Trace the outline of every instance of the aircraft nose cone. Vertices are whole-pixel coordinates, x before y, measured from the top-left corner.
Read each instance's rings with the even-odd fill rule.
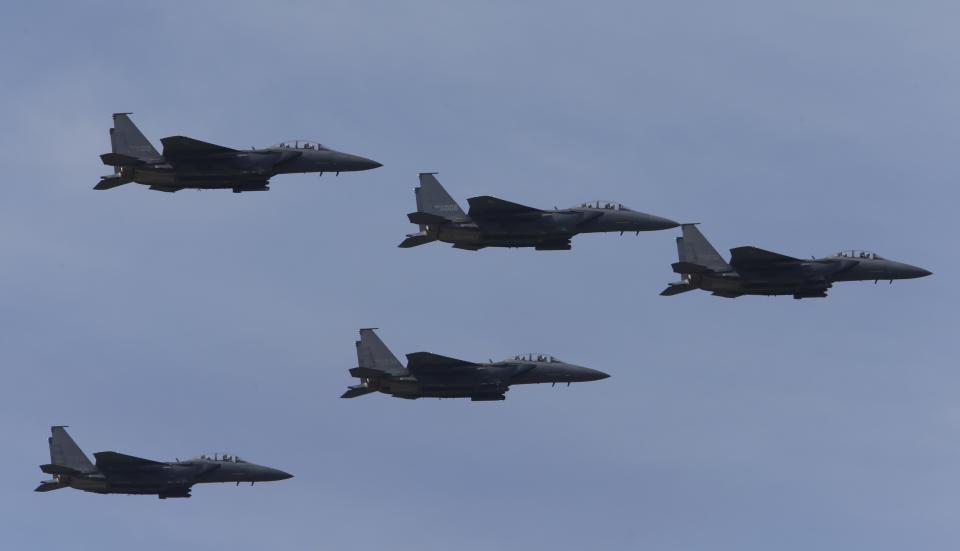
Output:
[[[578,367],[576,371],[576,379],[584,382],[602,380],[610,377],[610,375],[601,371],[584,367]]]
[[[646,230],[662,230],[674,228],[680,226],[678,222],[662,217],[647,214],[644,218],[644,225]]]
[[[900,277],[906,279],[919,278],[931,275],[933,273],[925,269],[907,264],[901,264],[895,272],[899,272]]]
[[[273,481],[286,480],[294,477],[293,475],[284,471],[278,469],[266,468],[264,474],[264,480],[269,481]]]
[[[368,170],[378,168],[384,165],[373,160],[363,157],[358,156],[354,156],[353,163],[356,167],[356,170]]]

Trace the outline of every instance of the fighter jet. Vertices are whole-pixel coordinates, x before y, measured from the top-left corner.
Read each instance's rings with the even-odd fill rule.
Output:
[[[103,494],[135,494],[158,495],[159,499],[174,498],[189,498],[192,485],[200,483],[229,482],[248,482],[252,485],[256,482],[273,481],[289,479],[292,475],[279,470],[246,462],[237,457],[228,454],[208,456],[203,454],[197,458],[183,461],[162,462],[126,455],[111,451],[95,453],[95,464],[90,461],[62,426],[55,426],[51,428],[52,436],[48,439],[51,462],[40,466],[41,471],[54,476],[52,480],[42,482],[34,491],[45,492],[70,487],[88,492]]]
[[[101,155],[103,163],[114,168],[114,174],[103,176],[94,189],[105,190],[132,182],[148,185],[152,191],[175,192],[184,189],[231,189],[235,193],[250,191],[268,191],[269,179],[278,174],[320,172],[339,172],[369,170],[383,165],[366,158],[333,150],[311,140],[296,140],[284,142],[262,149],[240,150],[213,144],[183,136],[172,136],[161,139],[163,155],[158,152],[129,118],[130,113],[114,113],[113,118],[114,126],[110,131],[112,152]]]
[[[804,260],[750,246],[731,248],[731,260],[727,263],[693,224],[682,224],[682,237],[677,238],[679,261],[671,265],[674,271],[682,275],[682,281],[670,284],[660,295],[670,296],[696,289],[703,289],[717,296],[735,298],[744,295],[791,295],[796,299],[825,297],[834,282],[850,281],[881,280],[910,279],[931,275],[930,271],[907,264],[885,259],[875,253],[853,250],[840,252],[827,257]]]
[[[490,196],[469,197],[470,213],[465,213],[440,184],[433,173],[420,173],[420,186],[415,189],[417,212],[408,214],[409,222],[420,225],[420,233],[409,234],[399,247],[410,248],[438,240],[453,244],[454,248],[474,251],[487,247],[533,247],[537,250],[569,250],[571,237],[581,233],[612,232],[635,232],[668,229],[680,225],[671,220],[632,210],[620,204],[607,201],[593,201],[563,210],[543,210],[514,203]]]
[[[495,401],[504,400],[509,387],[516,384],[565,383],[593,381],[607,378],[609,375],[600,371],[567,363],[551,356],[540,354],[518,355],[499,362],[477,363],[425,352],[407,354],[407,367],[403,366],[372,329],[360,329],[360,339],[356,344],[359,366],[349,370],[351,375],[362,380],[359,385],[350,386],[340,398],[353,398],[378,391],[398,398],[415,399],[423,397],[442,398],[469,398],[473,401]]]

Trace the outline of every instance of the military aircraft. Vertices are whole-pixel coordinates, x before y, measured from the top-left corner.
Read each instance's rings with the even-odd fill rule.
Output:
[[[114,113],[113,118],[114,126],[110,131],[112,152],[101,155],[103,163],[114,168],[114,174],[102,177],[94,189],[105,190],[132,182],[148,185],[152,191],[175,192],[184,189],[232,189],[234,193],[249,191],[268,191],[269,179],[275,175],[292,173],[361,171],[383,166],[367,158],[336,151],[310,140],[292,140],[261,149],[238,150],[182,136],[172,136],[161,139],[163,155],[156,150],[129,118],[130,113]]]
[[[607,201],[593,201],[563,210],[542,210],[514,203],[490,196],[469,197],[470,213],[465,213],[441,185],[433,173],[420,173],[420,186],[415,189],[417,212],[408,214],[409,221],[420,226],[420,233],[409,234],[399,247],[410,248],[438,240],[452,244],[455,248],[474,251],[487,247],[533,247],[537,250],[570,250],[572,236],[582,233],[607,232],[635,232],[668,229],[680,225],[671,220],[632,210],[620,204]]]
[[[158,495],[159,499],[174,498],[189,498],[192,485],[200,483],[229,482],[248,482],[252,483],[290,479],[292,475],[280,470],[249,463],[229,454],[208,456],[204,455],[190,460],[170,462],[160,462],[109,451],[95,453],[95,465],[90,461],[62,426],[55,426],[51,428],[52,436],[48,439],[51,463],[39,466],[42,472],[53,475],[53,479],[41,483],[34,491],[45,492],[70,487],[88,492],[103,494],[137,494]]]
[[[559,383],[583,382],[604,379],[610,376],[600,371],[563,362],[555,357],[539,354],[518,355],[499,362],[477,363],[424,352],[407,354],[407,367],[403,366],[372,329],[360,329],[360,339],[356,344],[359,366],[349,370],[351,375],[362,380],[359,385],[350,386],[340,398],[353,398],[378,391],[398,398],[415,399],[424,397],[441,398],[469,398],[473,401],[495,401],[504,400],[509,387],[516,384]]]
[[[792,257],[750,246],[731,248],[731,261],[727,263],[693,224],[682,224],[682,237],[677,238],[679,261],[671,265],[674,271],[682,275],[682,281],[670,284],[660,295],[670,296],[696,289],[711,291],[713,295],[730,298],[746,295],[792,295],[796,299],[825,297],[834,282],[852,281],[910,279],[931,275],[930,271],[907,264],[885,259],[874,253],[863,251],[843,251],[831,256],[806,260]]]

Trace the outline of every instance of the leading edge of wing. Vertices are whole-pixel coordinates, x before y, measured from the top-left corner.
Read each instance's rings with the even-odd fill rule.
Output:
[[[97,468],[103,470],[114,470],[147,466],[155,466],[164,465],[164,463],[110,451],[94,453]]]
[[[744,246],[731,249],[731,256],[730,265],[735,266],[740,266],[761,267],[765,265],[769,265],[783,263],[797,263],[802,262],[802,260],[778,253],[769,251],[751,246]]]
[[[542,210],[512,202],[503,200],[492,196],[476,196],[468,199],[469,209],[468,216],[478,216],[480,217],[499,214],[512,214],[535,213],[543,212]]]
[[[223,146],[206,142],[183,136],[172,136],[161,139],[164,157],[178,157],[201,156],[210,154],[238,152],[237,150]]]
[[[410,371],[452,368],[477,365],[475,363],[459,359],[444,356],[427,352],[414,352],[406,355],[408,362],[407,367]]]

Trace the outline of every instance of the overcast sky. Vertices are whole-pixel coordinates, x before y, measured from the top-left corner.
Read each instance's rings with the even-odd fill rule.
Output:
[[[125,2],[34,2],[8,6],[0,20],[0,158],[5,171],[0,193],[0,344],[4,355],[0,391],[0,548],[45,550],[294,549],[381,550],[647,549],[664,550],[956,549],[960,537],[957,240],[959,8],[955,2],[756,2],[164,2],[136,8]],[[401,250],[419,171],[434,171],[456,199],[488,194],[546,209],[598,198],[700,226],[719,250],[750,244],[801,257],[863,247],[936,273],[916,281],[838,284],[827,299],[745,297],[731,301],[699,292],[660,298],[672,274],[677,231],[575,237],[572,251],[456,250],[442,243]],[[138,185],[94,192],[115,111],[128,111],[150,140],[180,134],[232,147],[262,146],[292,138],[310,139],[384,163],[381,169],[354,174],[276,176],[268,193],[194,192],[156,193]],[[516,386],[505,402],[398,400],[380,394],[344,401],[358,328],[373,326],[397,355],[422,350],[479,361],[533,350],[608,372],[612,378],[568,387]],[[294,473],[292,480],[254,486],[200,485],[188,501],[78,492],[33,493],[48,457],[46,439],[52,424],[65,424],[87,454],[108,449],[163,461],[222,451]]]

